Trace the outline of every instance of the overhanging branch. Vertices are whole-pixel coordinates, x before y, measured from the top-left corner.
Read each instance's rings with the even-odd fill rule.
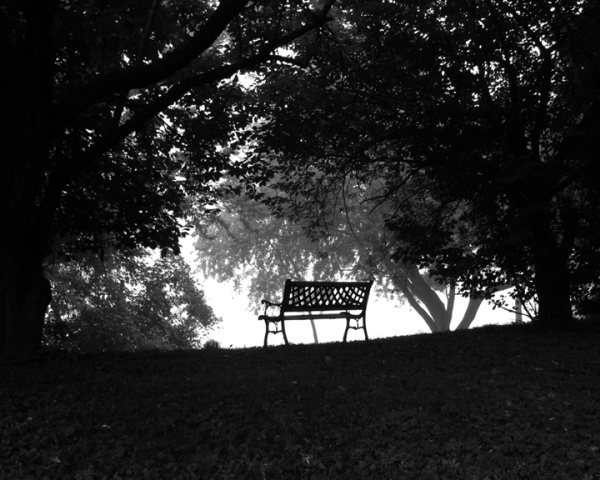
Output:
[[[58,106],[55,113],[55,125],[58,130],[62,129],[77,117],[80,113],[100,100],[118,92],[151,86],[170,76],[188,65],[210,47],[233,19],[241,12],[249,0],[221,0],[218,7],[200,30],[186,43],[161,59],[148,64],[136,64],[131,67],[101,75],[77,92],[58,100]],[[262,55],[267,49],[270,51],[286,44],[329,20],[328,13],[336,0],[329,0],[321,10],[313,15],[313,21],[269,44],[257,54]]]
[[[55,117],[57,129],[62,129],[79,115],[84,110],[109,95],[123,91],[150,86],[168,77],[177,71],[185,67],[211,46],[225,29],[232,19],[236,17],[247,4],[249,0],[221,0],[218,7],[200,30],[186,43],[161,59],[148,64],[135,65],[131,67],[101,75],[67,99],[59,99]]]
[[[108,132],[80,155],[79,154],[69,166],[64,165],[62,170],[68,178],[72,178],[91,167],[97,158],[120,142],[130,134],[138,129],[146,122],[179,100],[187,93],[200,86],[205,85],[229,78],[241,70],[251,70],[266,62],[272,60],[281,61],[281,57],[272,55],[273,51],[289,43],[331,19],[324,14],[316,17],[315,21],[301,27],[278,39],[271,41],[257,54],[232,64],[222,66],[209,71],[194,75],[184,79],[160,96],[134,115],[130,120]]]

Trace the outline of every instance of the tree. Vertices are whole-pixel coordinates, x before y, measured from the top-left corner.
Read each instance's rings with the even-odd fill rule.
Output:
[[[108,229],[121,247],[139,245],[175,250],[181,230],[176,220],[183,199],[195,193],[210,198],[211,181],[219,178],[226,165],[215,150],[230,125],[245,115],[242,107],[233,107],[243,88],[236,73],[248,71],[267,71],[286,61],[277,50],[325,24],[333,0],[316,9],[301,1],[263,3],[234,0],[216,2],[154,1],[108,2],[101,5],[92,0],[31,2],[11,0],[0,5],[5,89],[2,132],[3,157],[0,170],[0,356],[13,358],[33,356],[40,345],[45,310],[52,295],[43,271],[44,258],[52,251],[52,237],[67,232],[82,236],[83,248],[96,245],[103,227]],[[237,165],[234,172],[242,174],[250,167]],[[94,219],[81,206],[92,207]],[[120,185],[123,175],[129,183]]]
[[[588,180],[598,175],[596,155],[600,130],[599,45],[598,6],[590,1],[548,2],[487,0],[462,2],[341,2],[331,31],[329,51],[303,71],[296,69],[278,83],[266,84],[256,96],[263,102],[272,99],[269,121],[259,134],[263,147],[256,152],[276,164],[274,175],[290,197],[309,199],[324,191],[322,179],[310,183],[311,187],[298,190],[299,182],[285,187],[285,179],[301,171],[309,178],[313,169],[335,178],[341,173],[367,179],[378,174],[386,187],[374,202],[384,199],[392,205],[386,223],[398,240],[392,256],[432,269],[433,273],[477,292],[508,283],[531,287],[538,300],[540,321],[548,325],[572,321],[571,295],[573,290],[574,258],[583,267],[584,245],[590,246],[585,233],[596,209],[598,198]],[[404,207],[415,190],[406,188],[408,181],[418,183],[435,216],[418,217]],[[276,90],[286,98],[272,96]]]
[[[348,185],[338,191],[334,188],[327,188],[329,195],[327,212],[321,211],[319,217],[324,223],[319,226],[328,233],[310,239],[303,224],[314,221],[312,214],[295,222],[284,216],[274,216],[267,206],[244,196],[232,196],[220,200],[219,211],[209,218],[203,217],[197,225],[198,237],[196,242],[197,262],[204,275],[222,281],[233,281],[237,288],[247,281],[250,307],[258,312],[262,298],[277,298],[286,278],[318,280],[375,278],[376,290],[379,294],[407,301],[419,314],[432,332],[450,331],[457,288],[454,283],[445,286],[418,269],[417,265],[391,261],[389,253],[393,240],[384,227],[383,208],[371,210],[366,203],[358,198],[357,190]],[[467,310],[456,328],[467,329],[473,321],[479,308],[485,299],[483,295],[470,296]],[[447,302],[446,306],[438,294],[439,290],[445,290]],[[349,195],[342,199],[337,195]],[[338,208],[330,208],[337,203]]]
[[[53,296],[45,325],[44,343],[50,347],[72,349],[88,352],[112,350],[134,350],[148,348],[166,349],[199,347],[204,333],[220,320],[206,303],[203,292],[196,287],[189,267],[180,256],[170,255],[154,259],[148,251],[141,248],[131,253],[110,249],[101,261],[95,253],[79,254],[69,261],[57,262],[48,267],[47,274],[53,289]]]

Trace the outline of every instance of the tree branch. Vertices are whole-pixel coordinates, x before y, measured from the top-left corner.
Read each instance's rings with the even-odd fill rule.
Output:
[[[433,319],[417,301],[408,288],[407,286],[401,290],[407,300],[409,304],[423,319],[432,333],[437,331],[435,322]]]
[[[112,129],[103,136],[94,144],[86,149],[82,154],[77,156],[72,163],[62,169],[68,178],[73,178],[91,166],[97,158],[120,142],[130,134],[140,128],[144,123],[182,98],[185,94],[198,87],[232,77],[237,71],[253,69],[271,59],[273,51],[289,43],[331,19],[325,15],[320,15],[315,22],[305,25],[277,39],[270,42],[257,54],[232,64],[222,66],[206,72],[191,76],[181,81],[137,113],[129,120],[116,128]],[[279,56],[274,57],[279,61]]]
[[[472,323],[475,318],[480,306],[483,302],[483,297],[470,297],[468,305],[466,310],[461,321],[455,329],[458,330],[468,329]]]
[[[57,128],[61,129],[75,118],[81,112],[106,96],[125,90],[145,87],[159,82],[187,65],[208,49],[225,29],[232,19],[236,17],[247,4],[249,0],[221,0],[217,8],[209,19],[189,41],[162,58],[149,64],[142,64],[101,75],[67,99],[59,99],[55,117]]]
[[[453,314],[455,302],[456,294],[456,285],[455,281],[452,281],[449,286],[450,288],[449,292],[447,296],[447,303],[446,310],[444,314],[444,327],[443,325],[444,330],[450,330],[451,322]]]
[[[161,0],[153,0],[150,12],[149,13],[136,56],[134,60],[134,64],[136,67],[142,65],[145,57],[147,48],[155,19],[160,5]],[[113,115],[113,123],[118,126],[120,122],[122,114],[124,110],[129,91],[123,91],[121,94],[121,98]]]
[[[218,7],[200,30],[186,43],[160,59],[148,64],[135,65],[131,67],[102,75],[98,77],[89,84],[68,98],[59,99],[55,114],[57,129],[63,128],[80,113],[106,96],[126,90],[146,87],[157,83],[190,64],[211,46],[228,25],[242,10],[250,0],[221,0]],[[267,49],[271,51],[279,46],[283,46],[298,37],[330,20],[328,14],[335,0],[329,0],[321,10],[313,15],[313,21],[273,42],[269,43],[267,47],[259,51],[258,55],[263,55]]]

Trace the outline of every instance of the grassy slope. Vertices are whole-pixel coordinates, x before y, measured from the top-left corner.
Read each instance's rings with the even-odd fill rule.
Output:
[[[193,479],[197,478],[266,479],[318,478],[419,479],[500,479],[523,478],[587,479],[600,478],[600,330],[591,325],[579,331],[538,333],[527,327],[496,327],[449,334],[423,335],[376,341],[260,349],[51,357],[25,365],[0,365],[0,479]]]

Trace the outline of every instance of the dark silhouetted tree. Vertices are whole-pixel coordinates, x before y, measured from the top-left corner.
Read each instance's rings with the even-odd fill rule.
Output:
[[[272,106],[266,122],[252,135],[262,145],[255,154],[271,168],[284,203],[293,201],[306,212],[340,176],[352,175],[362,183],[378,177],[385,187],[373,202],[389,202],[386,224],[397,240],[389,252],[395,259],[429,268],[437,277],[459,283],[478,295],[510,283],[537,297],[539,320],[547,325],[571,322],[573,289],[593,283],[593,254],[598,248],[598,214],[597,178],[600,129],[600,25],[597,1],[535,2],[530,0],[401,2],[341,2],[329,27],[328,49],[305,69],[294,68],[261,85],[256,100]]]
[[[139,0],[125,2],[65,1],[44,0],[37,2],[9,0],[0,4],[0,40],[3,46],[2,153],[0,169],[0,356],[12,358],[34,356],[41,342],[44,314],[52,293],[43,272],[44,258],[53,250],[53,237],[78,236],[72,249],[98,248],[97,238],[105,232],[114,237],[117,247],[147,246],[176,251],[180,228],[177,219],[186,198],[196,196],[202,201],[210,199],[212,186],[228,166],[216,148],[227,136],[232,124],[244,123],[247,113],[239,99],[244,90],[237,74],[250,71],[269,72],[287,61],[277,51],[325,24],[332,0],[313,8],[312,2],[297,1],[264,3],[245,0],[152,2]],[[235,175],[249,171],[249,165],[236,165]]]

